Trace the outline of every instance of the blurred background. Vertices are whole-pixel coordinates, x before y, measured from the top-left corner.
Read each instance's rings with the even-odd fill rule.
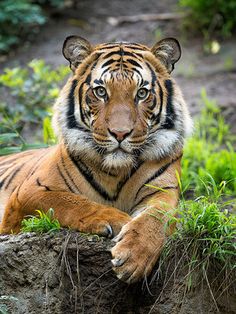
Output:
[[[200,175],[201,169],[207,170],[219,184],[223,181],[230,180],[234,194],[236,190],[236,160],[235,145],[236,123],[236,35],[236,0],[170,0],[162,1],[124,0],[119,1],[99,0],[0,0],[0,145],[0,155],[56,143],[50,123],[52,113],[51,109],[61,87],[70,73],[67,62],[63,57],[61,51],[64,39],[69,35],[81,35],[93,44],[110,41],[127,41],[143,43],[151,46],[164,37],[175,37],[180,41],[182,48],[182,58],[176,65],[173,75],[181,88],[193,116],[197,117],[194,137],[185,148],[186,161],[183,168],[183,173],[188,181],[194,179],[189,174],[190,170]],[[217,169],[212,169],[216,159],[219,164]],[[230,171],[227,165],[231,165]]]

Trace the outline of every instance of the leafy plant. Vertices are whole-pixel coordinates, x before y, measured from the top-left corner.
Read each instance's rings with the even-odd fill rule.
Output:
[[[54,218],[54,212],[52,208],[50,208],[47,213],[44,213],[44,212],[40,210],[35,210],[38,215],[38,217],[34,216],[29,216],[29,218],[22,221],[22,226],[21,231],[24,232],[33,232],[42,233],[54,231],[58,230],[61,228],[58,220]]]
[[[1,114],[14,119],[15,128],[19,130],[23,127],[26,122],[38,123],[48,115],[49,110],[59,93],[59,88],[58,86],[69,73],[68,67],[62,66],[58,67],[56,70],[52,70],[50,66],[45,64],[44,60],[33,60],[28,64],[28,68],[22,68],[18,67],[11,69],[5,69],[4,74],[0,75],[0,86],[7,87],[12,96],[14,97],[15,103],[9,104],[9,103],[1,104],[0,111]]]
[[[17,152],[29,148],[21,133],[27,125],[32,129],[35,130],[35,134],[37,134],[36,130],[43,122],[44,134],[44,139],[46,144],[51,144],[56,142],[50,125],[51,109],[52,105],[59,94],[59,84],[63,81],[70,71],[67,67],[61,66],[55,70],[54,70],[42,60],[34,60],[28,64],[28,68],[21,68],[5,69],[3,74],[0,77],[0,88],[7,88],[12,97],[7,103],[0,103],[0,118],[1,116],[0,132],[2,136],[0,140],[0,148],[7,147],[6,153],[11,151],[10,146],[12,148],[12,152]],[[3,154],[1,149],[1,154]]]
[[[236,19],[235,21],[236,11],[236,4],[235,0],[230,0],[226,1],[222,0],[179,0],[179,6],[188,10],[190,14],[186,17],[185,22],[186,26],[190,27],[202,33],[205,39],[209,39],[215,34],[219,32],[221,36],[226,37],[232,34],[236,25]]]
[[[55,137],[51,129],[51,131],[45,138],[45,139],[44,143],[37,143],[29,144],[23,137],[14,127],[12,121],[7,119],[3,119],[2,125],[0,125],[0,130],[2,127],[2,129],[6,128],[10,132],[0,134],[0,156],[9,154],[16,153],[26,150],[47,147],[48,144],[55,144]],[[48,117],[48,122],[43,124],[43,132],[45,133],[49,132],[46,130],[51,128],[49,119]]]
[[[22,37],[27,35],[36,30],[35,27],[43,24],[47,21],[40,7],[28,0],[2,0],[0,3],[0,27],[1,31],[0,38],[0,53],[4,53],[9,50],[11,46],[18,44]]]
[[[207,97],[205,90],[202,90],[201,96],[204,106],[195,124],[196,126],[194,136],[188,140],[184,148],[184,154],[182,162],[182,180],[183,190],[187,190],[194,189],[196,195],[207,194],[208,196],[210,190],[214,191],[214,186],[220,186],[224,181],[226,186],[225,192],[234,193],[236,192],[236,152],[230,143],[235,140],[230,134],[229,127],[220,113],[220,111],[215,102]],[[225,143],[229,143],[226,146]]]
[[[46,14],[43,9],[46,7],[54,7],[61,8],[64,4],[64,0],[0,0],[0,27],[1,31],[0,38],[0,54],[6,53],[13,47],[17,45],[24,39],[33,39],[38,31],[40,26],[46,23],[47,19]]]

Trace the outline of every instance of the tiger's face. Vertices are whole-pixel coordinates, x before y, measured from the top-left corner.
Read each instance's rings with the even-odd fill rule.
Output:
[[[182,148],[184,137],[191,127],[191,121],[187,109],[177,86],[170,78],[170,74],[175,62],[180,58],[180,48],[178,42],[172,38],[162,41],[151,49],[139,44],[117,43],[99,45],[92,48],[90,44],[82,38],[72,36],[65,41],[63,50],[65,57],[69,60],[74,74],[63,90],[56,105],[55,121],[60,134],[71,152],[85,155],[100,161],[104,167],[119,167],[132,165],[139,160],[154,160],[165,156],[171,152]]]

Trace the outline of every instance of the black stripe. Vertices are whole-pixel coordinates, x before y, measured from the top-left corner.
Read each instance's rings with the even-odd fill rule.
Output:
[[[79,99],[80,113],[80,117],[82,122],[89,128],[89,126],[85,120],[85,115],[82,109],[82,104],[83,92],[83,88],[84,84],[85,84],[89,85],[91,81],[91,73],[89,73],[86,78],[84,82],[81,85],[79,89]],[[97,62],[96,61],[92,68],[96,66]]]
[[[23,164],[22,164],[17,168],[12,171],[14,172],[11,172],[11,174],[10,179],[8,175],[8,177],[9,179],[5,187],[6,190],[10,184],[15,177],[16,175],[22,168],[25,164],[24,162]]]
[[[117,62],[117,60],[111,59],[109,60],[103,64],[101,68],[103,68],[107,66],[112,64],[113,63]]]
[[[91,80],[91,72],[95,67],[97,63],[96,61],[91,68],[90,72],[87,76],[84,82],[88,85],[90,84]]]
[[[133,43],[130,45],[125,46],[130,49],[132,49],[141,51],[145,51],[147,50],[141,47],[137,44],[137,47],[135,43]]]
[[[62,153],[61,154],[61,160],[63,168],[71,182],[72,182],[73,185],[79,193],[80,193],[80,192],[71,175],[67,169],[65,163]]]
[[[163,191],[156,189],[156,190],[154,189],[155,190],[151,193],[147,195],[146,195],[139,200],[139,202],[134,205],[131,209],[131,211],[136,207],[140,205],[143,201],[145,201],[146,198],[148,198],[153,195],[159,193]],[[161,187],[161,189],[165,190],[174,189],[178,189],[178,186],[169,186],[167,187]]]
[[[5,180],[9,177],[5,177],[0,183],[0,189],[1,189],[5,182]]]
[[[17,161],[18,163],[19,159],[21,159],[25,157],[29,157],[27,156],[34,153],[34,151],[30,151],[29,153],[24,152],[23,154],[21,153],[17,153],[12,156],[5,157],[3,162],[0,162],[0,167],[8,164],[9,163],[13,163],[11,162]]]
[[[105,55],[104,54],[104,59],[108,58],[114,55],[125,56],[130,56],[135,58],[139,58],[139,56],[138,56],[133,52],[124,51],[123,49],[121,50],[117,50],[110,52]]]
[[[71,160],[72,160],[80,172],[91,186],[105,199],[111,201],[116,201],[118,198],[120,193],[124,186],[141,165],[144,162],[139,162],[137,166],[132,169],[130,174],[129,174],[122,180],[118,183],[116,193],[112,196],[111,197],[108,193],[94,178],[92,171],[86,167],[86,166],[82,161],[75,157],[70,155]]]
[[[103,169],[100,168],[100,171],[106,175],[110,176],[111,177],[116,177],[119,175],[117,173],[113,173],[109,170],[107,171]]]
[[[79,100],[80,116],[81,120],[85,126],[86,125],[88,127],[89,127],[85,120],[85,116],[83,111],[82,108],[82,100],[83,88],[84,84],[85,84],[87,83],[83,82],[80,87],[79,90]]]
[[[72,156],[70,156],[71,159],[80,172],[91,186],[104,198],[110,200],[111,200],[111,198],[110,196],[94,178],[92,173],[90,169],[88,169],[82,161],[77,158],[75,158]]]
[[[27,181],[37,170],[40,166],[41,164],[39,163],[41,159],[43,159],[45,157],[45,153],[41,154],[43,155],[40,155],[36,162],[30,169],[26,178]],[[31,159],[30,159],[31,161],[34,157],[35,159],[35,156]]]
[[[58,163],[56,166],[57,166],[57,169],[61,177],[64,181],[64,182],[69,189],[72,193],[76,193],[75,192],[70,185],[64,176],[60,168],[59,167]]]
[[[77,80],[73,80],[72,85],[68,98],[68,102],[67,121],[67,127],[70,129],[76,128],[76,129],[87,132],[90,131],[79,125],[75,118],[74,112],[75,108],[74,97],[74,92],[78,82]],[[79,94],[80,110],[80,114],[82,122],[87,126],[88,126],[85,121],[84,118],[84,114],[83,116],[81,101],[82,103],[82,89],[84,84],[88,82],[83,82],[80,87],[79,90]],[[91,76],[88,75],[86,79],[87,81],[90,80]]]
[[[149,69],[151,73],[152,79],[152,92],[156,92],[154,90],[155,84],[157,80],[156,74],[155,73],[151,66],[147,61],[146,64]]]
[[[102,72],[101,77],[103,77],[103,76],[106,72],[110,71],[110,68],[109,67],[107,68]]]
[[[135,66],[140,68],[143,69],[143,68],[139,63],[132,59],[127,59],[126,61],[130,63]]]
[[[101,50],[108,49],[118,48],[119,46],[118,42],[117,44],[115,43],[108,43],[103,45],[102,46],[102,47],[97,50]]]
[[[72,85],[68,98],[68,103],[67,120],[67,127],[70,129],[77,128],[77,122],[74,115],[74,106],[75,108],[74,99],[74,92],[76,87],[78,83],[77,79],[73,80]]]
[[[168,129],[172,129],[174,126],[174,121],[176,117],[176,116],[173,105],[172,101],[173,91],[173,85],[171,80],[166,80],[165,83],[165,87],[167,91],[167,100],[166,113],[166,117],[165,121],[162,125],[162,128]]]
[[[88,106],[92,103],[91,98],[87,95],[86,94],[85,101]]]
[[[141,76],[142,78],[142,76],[139,70],[135,68],[132,68],[132,72],[133,71],[139,74],[139,76]]]
[[[37,178],[36,181],[37,185],[41,187],[43,187],[48,191],[52,191],[49,187],[40,183],[39,178]]]
[[[104,85],[104,81],[100,78],[99,80],[97,79],[94,80],[94,84],[95,83],[99,85]]]
[[[156,125],[160,122],[161,112],[162,114],[163,102],[163,91],[161,86],[159,82],[157,80],[157,82],[159,89],[160,102],[160,106],[158,114],[153,117],[154,122],[155,120],[155,125]]]
[[[147,195],[142,198],[141,199],[141,200],[132,207],[130,211],[131,211],[136,207],[142,203],[145,199],[157,193],[159,191],[155,191]],[[135,199],[136,201],[136,198]]]
[[[165,165],[160,168],[148,179],[144,182],[144,183],[139,189],[136,194],[135,199],[137,198],[138,194],[143,187],[145,187],[146,184],[148,184],[155,179],[162,175],[169,167],[169,166],[178,160],[182,157],[182,155],[178,157]]]
[[[157,103],[157,100],[155,95],[153,101],[153,102],[151,106],[147,108],[150,108],[148,109],[153,110],[155,107]],[[157,116],[158,116],[158,115],[157,114]],[[155,120],[156,122],[156,119]]]

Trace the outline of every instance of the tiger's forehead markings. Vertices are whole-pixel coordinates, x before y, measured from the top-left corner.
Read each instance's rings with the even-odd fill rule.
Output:
[[[127,44],[123,43],[111,44],[109,43],[95,48],[95,52],[100,52],[99,60],[94,73],[94,83],[97,85],[102,85],[109,80],[135,80],[139,86],[143,86],[145,80],[145,87],[150,83],[152,78],[151,76],[150,69],[147,65],[145,59],[143,55],[140,51],[147,52],[151,52],[147,47],[132,43],[133,44]],[[138,52],[136,48],[140,48]]]
[[[108,43],[102,44],[94,48],[98,51],[104,50],[103,51],[112,49],[116,48],[120,48],[118,47],[122,46],[129,49],[143,51],[145,51],[149,49],[143,45],[135,43],[118,42],[116,43]]]

